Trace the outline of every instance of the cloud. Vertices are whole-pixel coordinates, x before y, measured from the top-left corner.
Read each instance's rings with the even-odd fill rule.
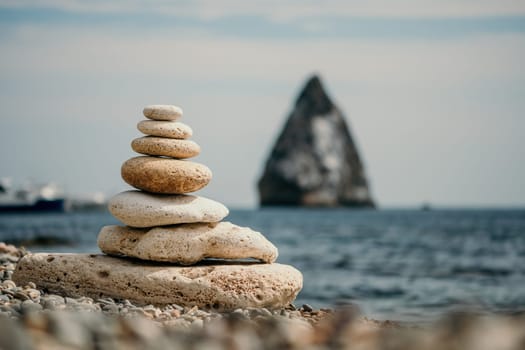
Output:
[[[3,76],[59,76],[65,73],[112,77],[120,76],[151,77],[171,77],[184,81],[291,81],[299,79],[307,72],[317,68],[336,80],[357,82],[369,85],[379,84],[416,85],[423,81],[444,87],[459,84],[463,81],[489,81],[495,79],[524,79],[525,72],[519,68],[525,57],[525,34],[488,35],[442,41],[404,40],[329,39],[309,40],[255,40],[204,35],[187,36],[165,31],[154,35],[130,35],[93,30],[65,30],[29,25],[19,29],[9,38],[0,43],[3,53],[0,57],[1,72]]]
[[[294,39],[345,38],[404,39],[408,40],[419,39],[441,40],[456,37],[481,35],[489,33],[495,34],[518,33],[525,32],[525,16],[519,11],[482,11],[477,6],[470,11],[442,12],[437,11],[432,14],[413,14],[410,6],[400,12],[399,16],[389,12],[375,14],[371,11],[355,11],[352,4],[339,4],[337,8],[328,6],[310,11],[311,7],[294,7],[292,3],[286,2],[281,6],[247,6],[243,3],[232,7],[230,12],[226,6],[214,7],[214,3],[201,7],[194,2],[182,3],[178,6],[167,3],[156,3],[160,6],[144,6],[143,2],[131,1],[124,4],[117,2],[78,2],[45,1],[35,2],[36,6],[27,6],[28,2],[8,3],[4,0],[4,7],[0,6],[0,39],[14,27],[28,24],[53,26],[57,28],[80,28],[88,31],[100,29],[110,32],[118,31],[127,32],[131,35],[155,34],[160,31],[182,34],[188,37],[198,34],[212,34],[218,37],[289,40]],[[383,10],[389,7],[377,7]]]
[[[255,1],[232,0],[214,1],[216,0],[172,1],[159,0],[155,1],[123,0],[104,1],[62,0],[0,0],[0,6],[11,8],[49,8],[72,12],[107,13],[160,13],[209,19],[233,16],[260,16],[277,21],[285,21],[301,18],[327,16],[367,17],[392,17],[399,18],[414,17],[418,18],[461,17],[514,16],[525,15],[525,3],[520,0],[417,0],[374,0],[370,1],[352,0],[336,0],[319,2],[314,0],[292,1],[273,0]]]

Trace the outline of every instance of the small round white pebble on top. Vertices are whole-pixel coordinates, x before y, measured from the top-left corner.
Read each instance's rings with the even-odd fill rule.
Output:
[[[143,111],[144,116],[148,118],[153,120],[166,121],[172,121],[177,120],[182,117],[184,111],[180,107],[172,105],[149,105],[144,108]]]

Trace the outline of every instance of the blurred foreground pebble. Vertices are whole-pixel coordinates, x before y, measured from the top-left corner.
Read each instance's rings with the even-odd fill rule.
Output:
[[[138,306],[126,300],[79,298],[74,299],[45,293],[31,283],[25,286],[17,286],[10,278],[17,261],[26,252],[0,242],[0,349],[242,349],[370,349],[409,350],[414,349],[449,350],[487,350],[491,349],[512,350],[525,349],[525,316],[501,317],[474,316],[466,313],[453,314],[432,325],[420,326],[403,324],[389,321],[375,321],[364,318],[355,307],[347,306],[334,311],[325,309],[316,310],[307,304],[296,310],[292,305],[285,309],[273,310],[255,308],[239,309],[226,313],[178,306],[174,304],[159,308],[152,305]]]

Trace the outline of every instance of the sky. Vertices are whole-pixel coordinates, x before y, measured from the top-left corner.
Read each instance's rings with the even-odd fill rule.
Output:
[[[374,198],[383,207],[417,206],[426,201],[437,206],[525,206],[525,2],[508,0],[475,0],[277,1],[130,1],[0,0],[0,177],[12,177],[18,184],[26,180],[59,182],[70,195],[82,195],[101,191],[109,196],[130,188],[120,177],[120,165],[134,154],[130,147],[131,140],[141,136],[135,124],[142,119],[142,107],[151,104],[174,104],[184,108],[183,122],[191,126],[203,152],[194,160],[207,165],[214,173],[212,182],[200,194],[237,208],[257,206],[256,184],[270,151],[306,78],[319,73],[331,97],[344,112],[364,162]]]

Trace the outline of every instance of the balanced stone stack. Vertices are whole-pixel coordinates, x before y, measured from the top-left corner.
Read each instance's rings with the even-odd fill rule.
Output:
[[[145,108],[143,112],[148,119],[139,122],[137,127],[145,136],[132,141],[132,150],[144,155],[128,159],[121,167],[122,179],[137,189],[118,194],[111,199],[108,206],[111,214],[127,226],[107,226],[102,228],[98,238],[99,248],[108,255],[92,254],[30,254],[21,259],[13,276],[17,284],[33,282],[41,288],[71,296],[110,297],[129,300],[144,304],[174,304],[229,310],[241,307],[285,307],[293,301],[302,287],[302,274],[293,267],[275,263],[278,253],[277,248],[259,232],[222,221],[230,213],[224,205],[211,199],[189,194],[205,187],[212,179],[212,172],[206,166],[186,159],[197,156],[200,152],[200,145],[188,139],[193,135],[190,127],[177,121],[183,116],[180,107],[165,105],[153,105]]]

